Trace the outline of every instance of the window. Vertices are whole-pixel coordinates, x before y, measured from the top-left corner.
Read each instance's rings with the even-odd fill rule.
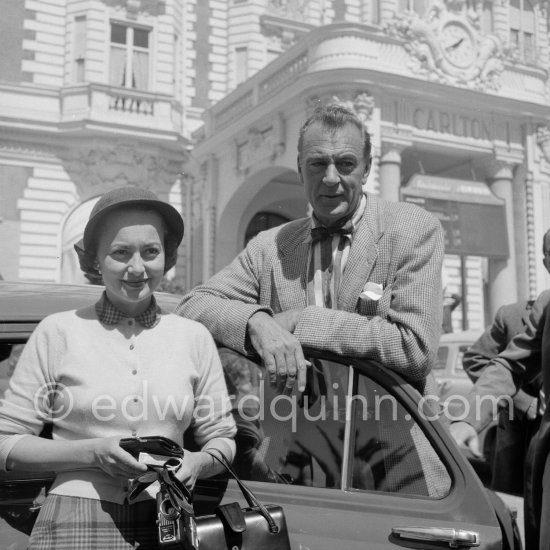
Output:
[[[281,215],[267,212],[260,212],[255,215],[249,223],[245,232],[245,239],[244,246],[255,236],[260,232],[280,225],[291,220]]]
[[[434,370],[444,370],[446,367],[449,354],[449,346],[439,346],[437,354],[437,360],[433,367]]]
[[[245,479],[306,486],[330,488],[340,488],[342,480],[342,458],[344,454],[344,446],[346,399],[350,370],[346,365],[313,359],[306,398],[295,393],[289,396],[279,395],[270,385],[257,364],[230,350],[223,348],[220,353],[230,395],[234,396],[233,410],[238,429],[236,439],[237,451],[234,464],[238,474]]]
[[[237,47],[235,51],[235,77],[237,85],[245,81],[248,77],[248,47]]]
[[[73,72],[72,76],[74,82],[85,82],[85,65],[86,43],[86,16],[77,16],[74,21],[73,30],[74,34],[73,39]]]
[[[233,404],[233,412],[238,428],[236,439],[237,451],[234,465],[243,479],[313,487],[384,492],[438,499],[448,494],[452,483],[449,473],[415,417],[391,392],[347,364],[309,357],[308,381],[305,394],[280,395],[273,389],[257,364],[233,351],[222,348],[220,354]]]
[[[484,33],[492,33],[494,29],[493,10],[493,2],[483,2],[482,29]]]
[[[515,49],[516,53],[521,61],[532,64],[536,62],[535,33],[536,22],[535,19],[534,4],[533,0],[511,0],[510,5],[510,45]]]
[[[182,75],[183,71],[181,49],[181,40],[179,34],[174,34],[174,65],[173,69],[174,73],[174,95],[177,101],[182,101]]]
[[[373,380],[363,375],[359,375],[357,389],[354,393],[360,399],[354,400],[355,407],[352,448],[351,487],[355,489],[379,491],[435,498],[442,498],[450,491],[451,480],[445,467],[420,426],[414,418],[395,397]]]
[[[429,0],[399,0],[398,3],[399,8],[398,9],[399,12],[407,11],[414,12],[420,16],[420,18],[424,16],[428,8]]]
[[[456,360],[453,371],[456,374],[461,374],[459,375],[465,374],[464,368],[463,365],[463,359],[464,353],[468,350],[470,346],[468,345],[460,345],[458,349],[458,352]]]
[[[380,0],[373,0],[369,3],[364,5],[363,9],[366,13],[365,22],[373,24],[380,24]],[[368,9],[367,7],[368,4]]]
[[[149,30],[118,23],[111,23],[111,30],[110,85],[145,90],[149,88]]]

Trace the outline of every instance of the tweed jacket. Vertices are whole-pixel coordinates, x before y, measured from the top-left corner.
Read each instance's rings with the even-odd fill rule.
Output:
[[[311,222],[310,218],[299,219],[261,233],[253,239],[231,264],[185,296],[175,312],[202,322],[220,343],[241,352],[246,351],[247,321],[255,313],[262,309],[272,314],[293,309],[303,310],[294,333],[303,346],[330,351],[343,355],[371,358],[396,371],[410,381],[423,380],[429,372],[438,347],[442,313],[441,267],[444,251],[443,230],[438,220],[420,207],[407,203],[386,201],[368,193],[365,212],[354,234],[337,301],[337,309],[327,309],[307,304],[307,279]],[[377,301],[361,296],[367,282],[374,283],[383,291]]]
[[[498,309],[493,322],[463,355],[463,366],[470,379],[475,383],[480,377],[491,359],[501,353],[515,336],[525,330],[530,312],[534,302],[530,300],[504,305]],[[526,412],[534,398],[538,398],[539,392],[542,382],[540,364],[533,379],[524,379],[522,387],[513,397],[514,406],[521,411]]]

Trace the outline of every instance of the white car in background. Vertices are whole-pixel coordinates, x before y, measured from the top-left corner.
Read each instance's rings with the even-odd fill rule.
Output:
[[[475,330],[470,330],[443,334],[440,339],[437,362],[434,366],[433,372],[438,384],[441,402],[448,405],[451,418],[453,417],[453,412],[460,404],[460,399],[455,396],[464,396],[468,394],[473,384],[463,368],[462,361],[464,353],[481,335],[483,331]],[[488,465],[492,464],[494,453],[496,433],[496,421],[494,421],[479,434],[480,440],[480,445],[485,461]]]

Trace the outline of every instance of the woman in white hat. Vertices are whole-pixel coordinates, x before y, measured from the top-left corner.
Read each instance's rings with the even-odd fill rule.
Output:
[[[85,308],[51,315],[41,322],[26,344],[0,407],[0,468],[8,470],[57,471],[56,478],[36,522],[30,540],[30,549],[157,548],[155,485],[151,485],[129,505],[127,497],[130,482],[148,469],[119,445],[121,437],[164,436],[182,445],[183,432],[190,426],[202,451],[186,452],[182,465],[175,475],[191,489],[197,479],[219,472],[207,448],[233,459],[235,427],[219,358],[213,339],[201,324],[158,309],[153,293],[168,269],[175,265],[177,250],[183,236],[183,221],[176,210],[149,191],[134,187],[124,187],[105,193],[94,207],[84,232],[81,266],[90,275],[101,276],[106,289],[98,303]],[[37,437],[46,422],[53,423],[52,440]]]

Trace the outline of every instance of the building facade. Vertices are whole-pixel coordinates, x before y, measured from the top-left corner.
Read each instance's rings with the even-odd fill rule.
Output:
[[[180,173],[189,148],[184,131],[183,1],[85,0],[1,0],[2,18],[0,25],[2,52],[0,60],[0,247],[2,259],[0,272],[5,279],[50,281],[82,280],[72,245],[80,238],[89,213],[98,196],[112,187],[127,184],[152,188],[163,198],[181,207]]]
[[[308,214],[296,167],[297,132],[312,108],[320,103],[339,101],[356,110],[373,136],[373,168],[365,188],[388,199],[415,202],[440,218],[446,233],[445,285],[463,298],[454,315],[455,328],[483,328],[499,305],[534,296],[550,284],[542,263],[542,235],[550,225],[550,150],[549,17],[547,0],[39,0],[0,0],[2,55],[0,59],[0,271],[5,279],[55,281],[80,279],[72,249],[99,194],[121,183],[149,187],[181,210],[187,229],[173,276],[182,288],[191,288],[230,261],[258,230]]]
[[[188,237],[194,261],[191,283],[196,284],[229,262],[242,247],[261,218],[290,219],[308,213],[296,168],[297,131],[312,108],[319,104],[336,101],[354,108],[373,136],[374,164],[365,189],[389,199],[412,201],[433,212],[443,223],[446,236],[445,282],[448,291],[463,296],[454,316],[455,329],[483,329],[500,305],[536,295],[550,283],[542,263],[542,235],[550,225],[546,212],[550,206],[548,136],[550,119],[548,3],[539,1],[501,0],[488,1],[464,0],[428,1],[382,0],[300,1],[233,0],[229,15],[243,29],[241,42],[236,32],[230,31],[229,47],[237,88],[205,112],[205,126],[197,131],[188,185],[200,190],[200,219],[193,219]],[[272,62],[257,71],[258,59],[266,60],[276,51]]]

